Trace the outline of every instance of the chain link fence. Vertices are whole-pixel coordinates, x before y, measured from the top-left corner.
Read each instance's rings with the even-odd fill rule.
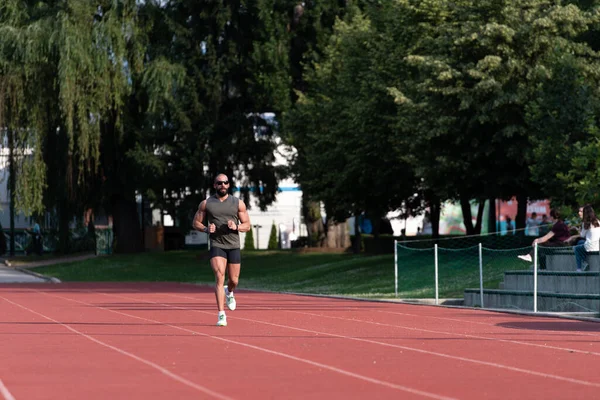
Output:
[[[541,245],[523,246],[521,241],[495,235],[476,236],[427,240],[395,241],[395,296],[402,298],[433,298],[438,305],[450,300],[455,304],[461,299],[463,305],[493,309],[511,309],[552,312],[597,313],[600,309],[600,255],[596,252],[586,253],[582,271],[577,270],[576,257],[572,246],[551,247]]]

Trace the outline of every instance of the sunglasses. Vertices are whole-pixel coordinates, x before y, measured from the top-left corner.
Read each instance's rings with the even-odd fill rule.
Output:
[[[229,185],[229,181],[215,181],[215,184],[218,185]]]

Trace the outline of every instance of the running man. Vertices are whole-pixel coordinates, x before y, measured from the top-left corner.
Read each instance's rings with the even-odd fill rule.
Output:
[[[214,181],[215,195],[201,202],[193,222],[193,227],[197,230],[208,233],[210,238],[210,264],[215,276],[215,294],[219,313],[217,326],[228,326],[224,307],[225,299],[229,309],[233,311],[236,307],[236,301],[234,297],[234,291],[238,284],[241,264],[241,257],[239,232],[246,232],[250,230],[250,222],[246,206],[243,201],[229,194],[229,181],[227,175],[219,174]],[[226,272],[228,277],[227,286],[223,286]],[[205,217],[208,225],[204,225]]]

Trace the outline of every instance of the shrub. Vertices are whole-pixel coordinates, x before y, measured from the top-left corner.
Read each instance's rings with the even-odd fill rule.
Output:
[[[275,224],[275,222],[273,222],[270,234],[268,245],[268,250],[274,250],[278,249],[277,228]]]
[[[244,243],[244,250],[255,250],[254,240],[253,235],[253,230],[251,226],[250,229],[247,233],[246,232]]]

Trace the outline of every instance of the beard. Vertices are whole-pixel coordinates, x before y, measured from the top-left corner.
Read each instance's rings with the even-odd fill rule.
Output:
[[[228,193],[227,189],[218,189],[216,192],[217,196],[221,198],[226,196]]]

